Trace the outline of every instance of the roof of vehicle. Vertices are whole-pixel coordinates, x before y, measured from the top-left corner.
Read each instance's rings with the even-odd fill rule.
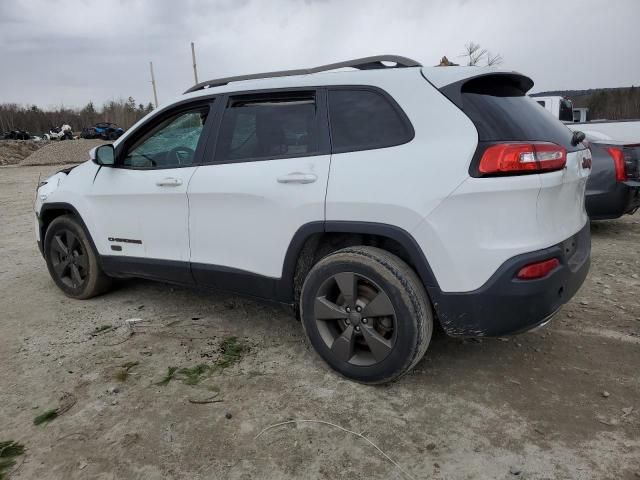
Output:
[[[233,82],[249,80],[282,77],[304,75],[331,71],[343,68],[353,68],[359,70],[368,70],[394,68],[421,67],[422,65],[418,62],[409,58],[396,55],[380,55],[350,60],[308,68],[289,70],[258,73],[220,78],[201,82],[188,89],[185,93],[190,93],[198,90],[225,85]],[[391,63],[394,65],[387,65]]]
[[[373,85],[380,74],[402,75],[419,70],[437,88],[469,78],[490,74],[500,74],[523,75],[517,72],[493,67],[424,67],[418,62],[409,58],[396,55],[378,55],[380,56],[367,57],[310,68],[280,71],[225,77],[202,82],[188,89],[181,100],[217,93],[268,88],[283,88],[300,86],[344,84],[369,84],[369,79]]]

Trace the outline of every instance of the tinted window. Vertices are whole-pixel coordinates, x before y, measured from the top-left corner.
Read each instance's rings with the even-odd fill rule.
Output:
[[[542,107],[546,107],[546,102],[544,101],[538,101],[536,102],[542,106]]]
[[[274,96],[233,97],[225,111],[220,131],[216,161],[238,161],[271,158],[304,156],[319,153],[319,138],[317,130],[317,117],[315,92],[292,92],[292,93]]]
[[[540,107],[535,100],[527,96],[517,84],[504,77],[485,76],[468,82],[462,87],[462,103],[461,108],[474,123],[478,131],[480,141],[543,141],[552,142],[571,150],[583,148],[571,146],[572,133],[566,126],[556,119],[548,112]]]
[[[193,164],[198,143],[201,136],[209,109],[205,107],[172,116],[162,121],[133,145],[128,151],[123,161],[124,166],[135,168],[172,168],[182,166],[189,166]]]
[[[382,94],[374,91],[361,89],[337,89],[329,91],[329,110],[331,130],[332,148],[334,152],[341,152],[388,147],[405,143],[411,140],[413,133],[407,121],[396,107]]]

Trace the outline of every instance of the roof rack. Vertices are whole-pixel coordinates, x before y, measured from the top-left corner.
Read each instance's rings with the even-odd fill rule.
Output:
[[[232,82],[247,80],[279,77],[311,74],[349,67],[364,70],[392,68],[417,67],[423,67],[420,63],[409,58],[395,55],[381,55],[377,56],[371,56],[304,69],[278,71],[228,77],[201,82],[188,89],[184,94],[212,87],[222,86]],[[382,62],[391,62],[397,64],[394,66],[387,66]]]

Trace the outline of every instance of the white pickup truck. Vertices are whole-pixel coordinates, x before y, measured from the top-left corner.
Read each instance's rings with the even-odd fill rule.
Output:
[[[567,127],[574,131],[581,131],[586,134],[587,139],[592,141],[603,140],[613,140],[628,143],[640,143],[640,120],[603,120],[585,121],[585,115],[573,115],[583,113],[578,109],[574,109],[570,100],[560,96],[533,96],[532,98],[557,118],[565,123]]]

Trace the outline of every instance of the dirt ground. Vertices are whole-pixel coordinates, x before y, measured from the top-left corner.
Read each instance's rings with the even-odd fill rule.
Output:
[[[282,308],[218,292],[200,291],[138,280],[123,281],[114,292],[85,302],[65,298],[51,280],[34,241],[32,206],[37,175],[51,173],[53,167],[6,167],[0,171],[0,440],[21,441],[27,448],[10,477],[17,479],[316,479],[638,479],[640,473],[640,215],[592,225],[593,253],[591,272],[580,292],[545,329],[505,339],[463,340],[437,336],[415,371],[389,386],[371,387],[352,383],[332,373],[308,346],[299,323]],[[365,440],[326,424],[287,424],[258,435],[265,427],[281,422],[307,419],[323,420],[364,435],[396,462],[405,474]],[[34,417],[57,407],[61,415],[49,422],[34,426]],[[199,369],[177,371],[173,379],[160,385],[169,367],[190,368],[202,365]],[[132,331],[125,323],[130,318],[139,318]]]

